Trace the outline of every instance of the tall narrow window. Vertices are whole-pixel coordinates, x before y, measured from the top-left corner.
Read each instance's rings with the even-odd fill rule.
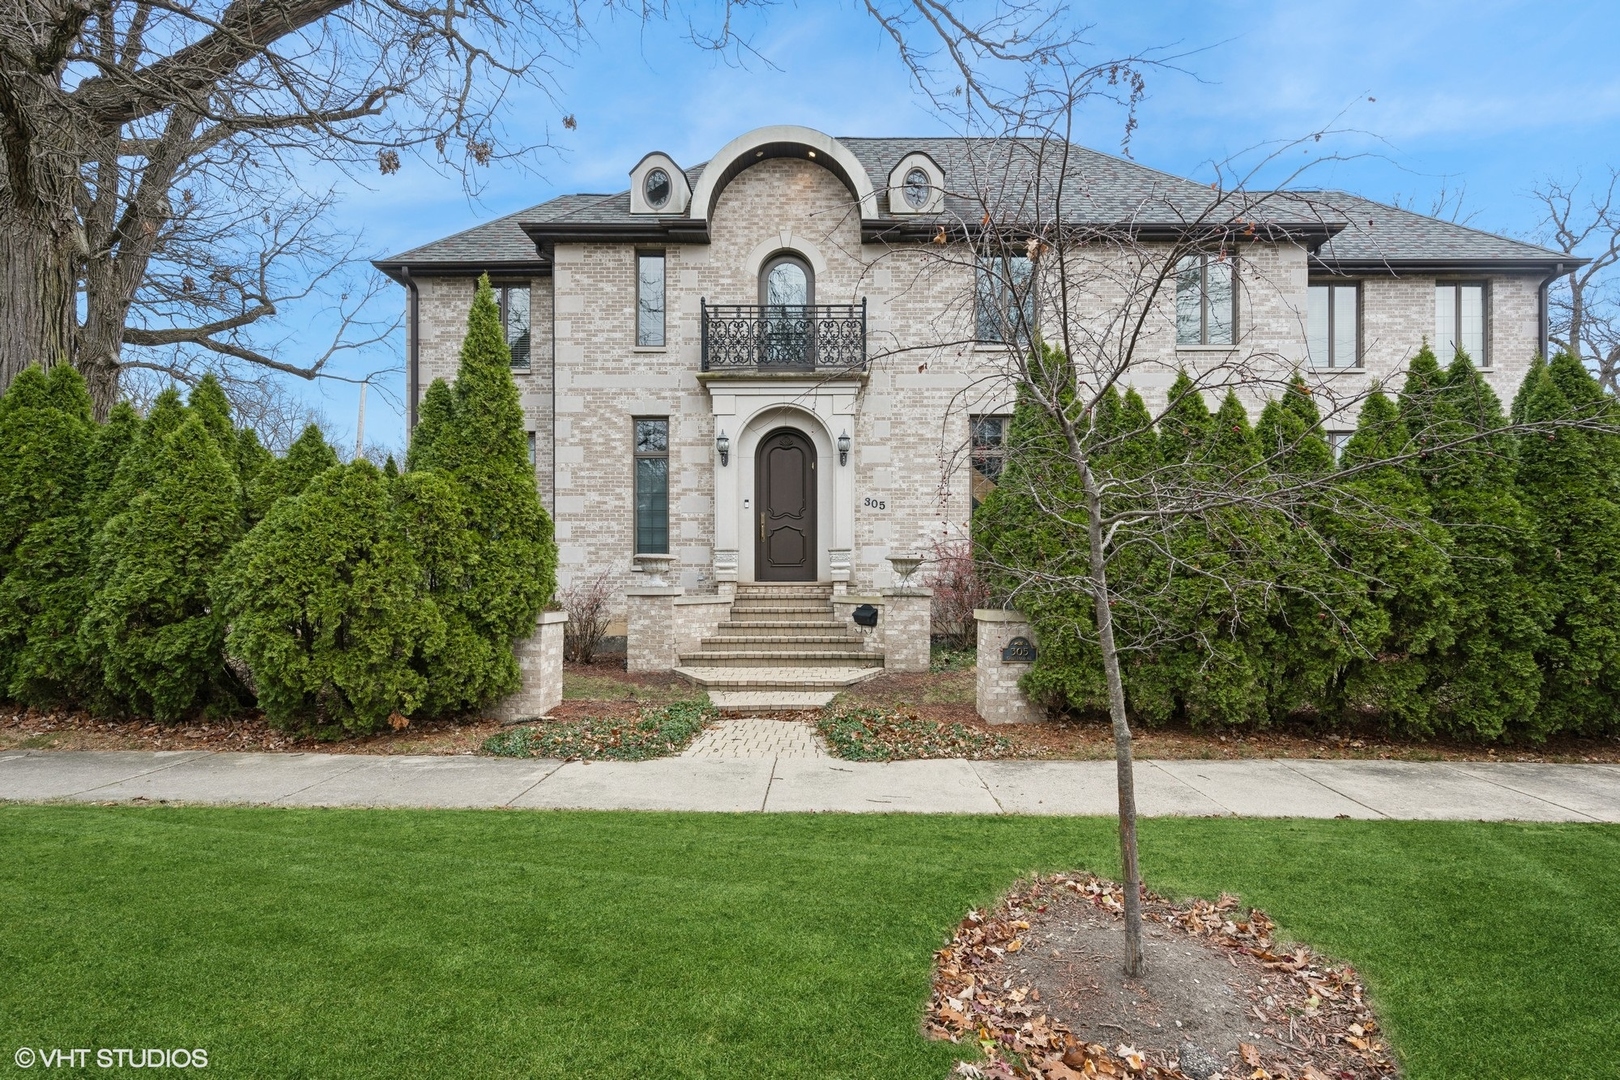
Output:
[[[665,320],[666,300],[664,252],[637,252],[637,310],[636,343],[638,347],[661,347],[665,345]]]
[[[1230,345],[1234,343],[1235,309],[1234,262],[1230,256],[1213,253],[1197,253],[1182,257],[1178,262],[1176,276],[1177,345]]]
[[[975,510],[997,487],[1005,465],[1007,450],[1006,443],[1008,416],[972,416],[970,420],[971,490],[971,506]]]
[[[1028,343],[1034,339],[1036,310],[1033,283],[1033,264],[1026,256],[979,257],[976,272],[976,337],[978,341],[988,343]]]
[[[634,420],[635,550],[636,554],[668,554],[668,439],[669,423],[667,418],[638,418]]]
[[[497,285],[495,291],[500,311],[505,339],[511,354],[511,364],[513,368],[526,369],[530,366],[531,344],[530,289],[528,285]]]
[[[537,433],[533,431],[526,432],[526,441],[529,464],[533,467],[537,467]]]
[[[1342,458],[1344,451],[1355,432],[1346,430],[1327,430],[1325,434],[1334,462],[1339,462]]]
[[[1465,352],[1478,367],[1489,366],[1486,329],[1486,285],[1482,282],[1442,282],[1436,284],[1436,301],[1434,347],[1441,365],[1448,363],[1458,350]]]
[[[1320,367],[1359,367],[1361,363],[1359,343],[1359,290],[1357,285],[1341,283],[1311,283],[1308,289],[1308,331],[1307,340],[1310,363]]]

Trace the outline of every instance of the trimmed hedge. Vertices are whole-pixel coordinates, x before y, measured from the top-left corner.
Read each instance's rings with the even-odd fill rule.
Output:
[[[529,635],[554,588],[556,557],[551,523],[540,504],[526,453],[522,415],[488,280],[480,279],[457,383],[436,387],[431,453],[412,453],[412,471],[341,464],[316,427],[307,428],[283,458],[272,458],[251,431],[236,429],[219,383],[206,377],[185,402],[173,388],[160,394],[143,420],[124,404],[96,426],[81,378],[68,366],[23,371],[0,401],[0,695],[28,705],[78,705],[100,713],[149,715],[164,722],[239,709],[256,700],[273,722],[330,734],[372,730],[396,713],[415,717],[478,709],[518,686],[513,641]]]
[[[1482,375],[1464,354],[1443,369],[1426,345],[1412,361],[1399,401],[1375,393],[1365,402],[1339,468],[1358,468],[1335,487],[1343,503],[1375,512],[1217,510],[1176,522],[1155,539],[1164,547],[1120,550],[1110,567],[1119,637],[1135,646],[1121,656],[1129,709],[1138,722],[1260,726],[1290,718],[1327,723],[1374,722],[1404,734],[1535,741],[1560,732],[1595,734],[1620,732],[1620,440],[1612,431],[1615,403],[1577,360],[1563,354],[1532,367],[1514,403],[1514,419],[1528,423],[1586,418],[1604,422],[1515,433]],[[1078,479],[1043,412],[1021,401],[1009,428],[1009,456],[1001,484],[975,512],[974,531],[982,571],[1033,620],[1043,647],[1023,686],[1039,700],[1082,713],[1107,710],[1091,597],[1017,586],[1042,577],[1084,575],[1088,548],[1083,511],[1062,520],[1039,509],[1033,491],[1064,507],[1080,506]],[[1104,497],[1111,510],[1128,505],[1131,477],[1170,466],[1213,479],[1243,473],[1256,486],[1331,475],[1335,466],[1310,395],[1301,381],[1264,408],[1254,428],[1231,393],[1213,415],[1184,373],[1170,391],[1176,404],[1153,430],[1134,390],[1099,402],[1094,438],[1101,471],[1122,483]],[[1173,572],[1166,551],[1191,572]]]

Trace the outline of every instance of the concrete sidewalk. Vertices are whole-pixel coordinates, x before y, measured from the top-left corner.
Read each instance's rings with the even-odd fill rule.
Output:
[[[0,800],[106,802],[132,801],[320,807],[440,807],[823,812],[898,812],[1066,815],[1107,815],[1116,810],[1113,763],[931,760],[873,764],[817,756],[677,757],[636,763],[529,761],[463,756],[386,757],[339,754],[12,751],[0,754]],[[1237,815],[1267,817],[1438,819],[1620,822],[1620,765],[1578,765],[1257,759],[1236,761],[1139,761],[1136,772],[1139,807],[1144,815]]]

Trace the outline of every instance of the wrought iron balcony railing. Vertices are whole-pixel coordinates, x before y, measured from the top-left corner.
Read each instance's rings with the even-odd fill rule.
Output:
[[[702,368],[705,372],[742,371],[790,372],[797,371],[865,371],[867,362],[866,305],[864,297],[859,305],[709,305],[705,299],[701,304]]]

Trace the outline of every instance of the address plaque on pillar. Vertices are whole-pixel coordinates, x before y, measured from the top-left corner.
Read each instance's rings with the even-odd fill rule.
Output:
[[[1037,657],[1037,651],[1034,645],[1027,637],[1019,636],[1011,639],[1002,650],[1001,657],[1002,662],[1019,663],[1033,663]]]

